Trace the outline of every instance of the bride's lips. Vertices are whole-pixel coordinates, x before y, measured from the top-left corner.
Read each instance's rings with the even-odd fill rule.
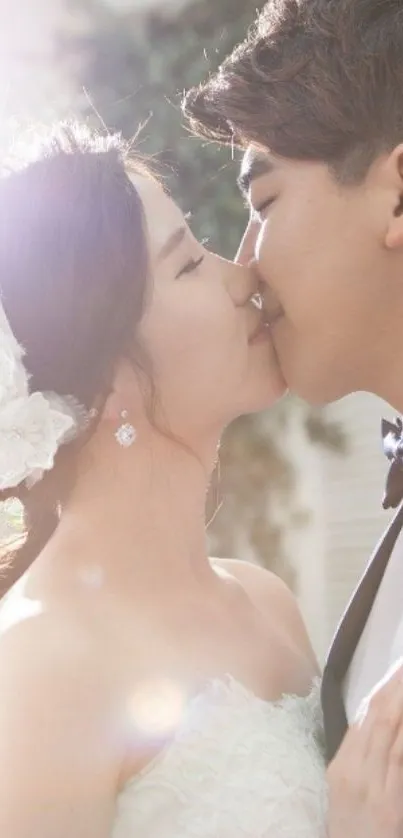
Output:
[[[249,337],[248,340],[249,345],[253,345],[269,338],[269,327],[264,318],[262,318],[253,332]]]
[[[284,311],[281,305],[277,303],[270,308],[265,308],[263,296],[258,292],[250,298],[248,307],[250,312],[255,315],[255,322],[253,327],[249,334],[248,341],[249,344],[259,343],[270,338],[270,331],[273,325],[284,315]]]
[[[281,306],[277,306],[276,308],[269,312],[262,310],[260,321],[251,335],[248,340],[249,344],[251,345],[265,341],[271,338],[271,329],[276,322],[283,317],[284,311]]]

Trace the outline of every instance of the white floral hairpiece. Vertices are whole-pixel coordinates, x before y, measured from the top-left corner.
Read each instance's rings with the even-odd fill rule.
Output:
[[[53,393],[29,392],[29,377],[23,362],[24,351],[15,338],[3,308],[0,302],[0,490],[12,489],[24,481],[29,488],[42,478],[44,473],[53,467],[55,456],[60,446],[74,438],[86,423],[89,415],[72,397],[60,397]]]

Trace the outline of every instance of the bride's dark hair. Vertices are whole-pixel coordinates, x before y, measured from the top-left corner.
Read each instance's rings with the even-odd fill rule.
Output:
[[[88,409],[104,401],[110,389],[116,362],[125,354],[136,363],[143,363],[140,347],[136,347],[136,327],[144,311],[148,274],[148,254],[143,205],[127,172],[148,173],[144,162],[131,154],[130,149],[118,136],[103,137],[78,124],[61,124],[39,141],[27,143],[28,159],[17,155],[0,181],[0,288],[1,300],[14,335],[25,350],[24,363],[29,374],[31,391],[53,391],[60,395],[70,395]],[[7,554],[0,589],[1,596],[38,555],[57,525],[60,506],[74,479],[75,454],[83,439],[60,448],[53,469],[28,492],[24,484],[0,494],[0,503],[12,497],[20,500],[24,510],[25,542]]]

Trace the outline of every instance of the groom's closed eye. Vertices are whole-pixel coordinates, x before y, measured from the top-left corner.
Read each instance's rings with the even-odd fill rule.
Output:
[[[273,196],[267,198],[255,207],[254,207],[252,202],[250,205],[251,211],[255,217],[257,217],[260,222],[265,211],[268,210],[273,204],[276,198]]]
[[[266,157],[250,157],[242,164],[241,171],[237,179],[237,183],[240,190],[244,197],[248,198],[251,186],[253,181],[265,175],[270,174],[274,171],[275,167],[272,161]]]

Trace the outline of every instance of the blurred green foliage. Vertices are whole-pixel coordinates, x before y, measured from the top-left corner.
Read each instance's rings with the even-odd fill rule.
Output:
[[[169,14],[169,3],[161,4],[161,11],[118,14],[102,4],[87,0],[74,0],[75,12],[81,13],[84,29],[80,34],[63,34],[57,45],[57,59],[69,62],[69,71],[75,81],[77,89],[85,92],[80,99],[80,110],[99,123],[97,113],[109,129],[121,130],[126,139],[137,133],[139,125],[143,125],[137,144],[141,151],[159,159],[168,186],[185,211],[192,213],[191,225],[197,237],[208,240],[212,249],[228,257],[234,254],[238,246],[246,215],[235,183],[238,165],[231,158],[231,151],[190,137],[181,117],[180,104],[184,90],[201,81],[245,35],[248,27],[253,22],[259,3],[253,0],[198,0],[185,8],[177,15]]]

